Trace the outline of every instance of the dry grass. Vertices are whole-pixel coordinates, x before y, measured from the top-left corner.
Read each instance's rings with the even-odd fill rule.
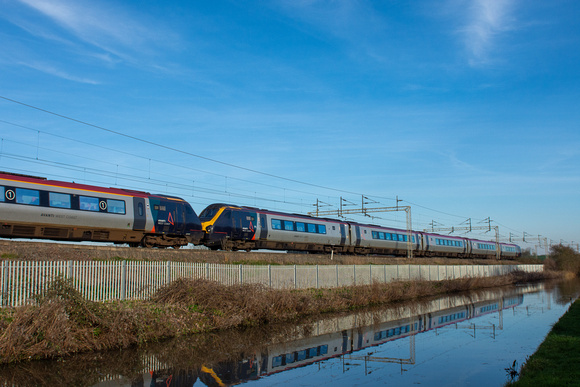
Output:
[[[259,285],[238,285],[226,286],[204,279],[178,280],[161,289],[149,301],[99,303],[86,300],[65,280],[55,281],[48,292],[38,296],[28,305],[13,309],[3,309],[0,313],[0,364],[29,359],[46,358],[81,352],[120,348],[170,337],[176,337],[204,331],[259,325],[275,322],[290,321],[327,312],[336,312],[415,299],[422,297],[538,280],[546,278],[542,273],[531,274],[520,272],[501,277],[464,279],[460,280],[400,282],[331,289],[289,290],[272,290]]]
[[[403,265],[410,264],[453,265],[471,265],[514,264],[521,262],[513,261],[498,261],[491,259],[420,258],[409,259],[404,257],[368,256],[344,255],[334,254],[331,260],[331,254],[301,254],[265,252],[238,252],[216,251],[193,249],[152,249],[121,247],[105,245],[87,245],[9,240],[0,240],[0,259],[11,260],[43,261],[66,260],[82,261],[93,260],[124,260],[157,261],[201,262],[230,264],[283,265],[329,265],[376,264]]]

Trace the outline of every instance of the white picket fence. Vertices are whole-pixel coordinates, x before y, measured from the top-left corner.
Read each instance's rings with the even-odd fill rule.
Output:
[[[0,265],[0,306],[16,306],[24,304],[35,294],[42,293],[55,278],[62,277],[70,279],[83,296],[90,300],[98,301],[146,299],[161,287],[179,278],[205,278],[225,284],[261,284],[271,288],[285,289],[327,288],[404,280],[439,280],[472,277],[486,277],[503,275],[513,271],[539,272],[543,271],[543,265],[298,265],[282,266],[270,265],[266,266],[176,262],[110,261],[1,261]]]

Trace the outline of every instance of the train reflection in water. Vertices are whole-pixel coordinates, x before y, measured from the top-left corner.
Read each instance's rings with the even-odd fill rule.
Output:
[[[233,385],[333,358],[345,356],[350,360],[357,359],[369,360],[369,356],[356,356],[359,351],[384,344],[391,341],[409,337],[410,341],[409,358],[378,358],[374,360],[406,364],[414,364],[415,358],[414,338],[417,333],[453,326],[459,327],[462,323],[492,313],[499,313],[499,324],[492,329],[502,329],[502,311],[522,304],[524,298],[525,288],[521,288],[517,294],[487,300],[485,295],[465,297],[447,297],[419,305],[413,310],[407,307],[377,312],[365,316],[353,315],[324,320],[302,327],[302,331],[307,332],[300,337],[294,337],[292,341],[269,345],[258,352],[250,355],[242,356],[240,360],[203,365],[195,371],[190,372],[173,370],[160,364],[150,366],[157,369],[144,376],[142,385],[165,386],[169,383],[173,386],[192,385],[198,381],[208,386],[222,386]],[[474,323],[463,328],[475,329]],[[479,329],[492,328],[481,325]]]

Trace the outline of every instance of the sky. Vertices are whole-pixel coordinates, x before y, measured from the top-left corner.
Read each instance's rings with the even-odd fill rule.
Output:
[[[580,2],[563,0],[326,1],[304,0],[224,1],[0,0],[0,170],[75,182],[135,189],[179,196],[190,202],[198,214],[210,203],[221,202],[298,213],[314,211],[318,200],[320,212],[345,209],[410,206],[413,229],[456,228],[453,234],[493,240],[496,233],[482,228],[498,226],[501,239],[533,250],[547,238],[550,243],[578,244],[580,233]],[[405,211],[347,216],[354,221],[406,228]],[[471,223],[472,233],[462,230]]]

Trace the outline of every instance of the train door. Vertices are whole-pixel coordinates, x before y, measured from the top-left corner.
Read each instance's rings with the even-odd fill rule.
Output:
[[[346,239],[346,231],[345,226],[344,224],[340,224],[340,229],[341,239],[340,243],[343,247],[345,245]]]
[[[232,213],[233,228],[232,229],[232,239],[245,240],[251,240],[255,239],[256,213],[253,213],[245,211],[237,211]]]
[[[267,239],[268,233],[268,229],[267,218],[265,214],[260,214],[260,233],[259,238],[264,240]]]
[[[146,225],[145,199],[143,198],[133,197],[133,207],[134,215],[133,230],[144,230]]]
[[[360,246],[361,244],[361,237],[360,226],[355,226],[356,234],[356,246]]]
[[[165,200],[150,199],[151,210],[155,224],[155,229],[157,233],[164,234],[183,234],[185,227],[185,208],[183,203]]]

